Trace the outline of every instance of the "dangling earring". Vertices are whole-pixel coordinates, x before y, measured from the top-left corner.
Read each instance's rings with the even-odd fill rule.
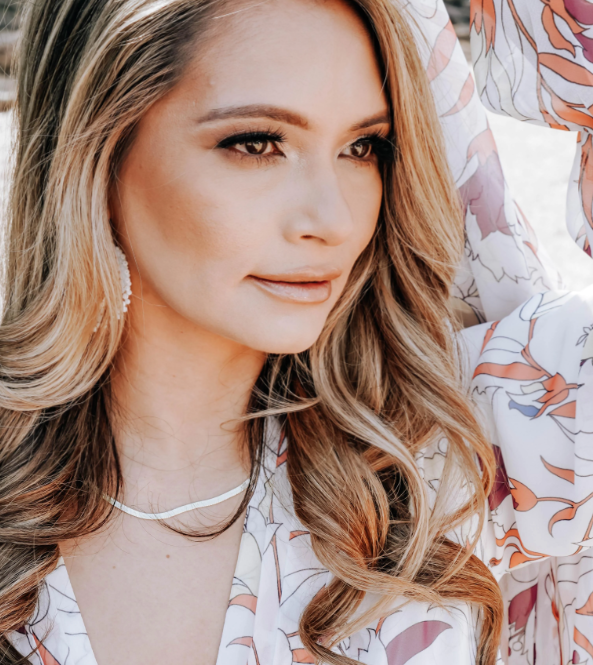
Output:
[[[128,262],[123,251],[116,245],[115,248],[116,254],[120,275],[121,284],[123,301],[122,314],[127,312],[132,293],[131,284],[131,279]],[[120,313],[116,318],[120,319]]]
[[[131,278],[128,263],[125,254],[116,244],[115,247],[116,257],[120,275],[120,280],[122,292],[122,312],[117,314],[117,319],[119,320],[123,314],[127,312],[132,292],[131,287]],[[96,333],[100,326],[104,316],[106,303],[105,300],[103,300],[97,322],[92,334]]]

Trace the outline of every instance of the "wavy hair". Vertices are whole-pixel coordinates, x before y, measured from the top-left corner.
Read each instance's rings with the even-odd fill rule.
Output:
[[[266,413],[280,412],[289,441],[288,470],[297,515],[309,532],[317,558],[333,573],[332,581],[313,598],[302,615],[300,631],[304,645],[317,660],[340,665],[352,662],[334,649],[337,642],[393,606],[393,602],[471,603],[482,621],[477,664],[494,665],[501,627],[502,603],[497,585],[485,566],[471,553],[483,525],[486,496],[493,482],[494,458],[461,384],[458,354],[453,333],[450,288],[463,246],[463,222],[429,85],[406,12],[391,0],[348,0],[366,24],[383,71],[396,143],[395,160],[383,167],[384,197],[375,237],[359,259],[344,292],[314,346],[303,354],[269,358],[255,388],[244,425],[252,464],[251,485],[236,515],[216,531],[225,530],[246,507],[257,481]],[[23,662],[7,636],[34,613],[42,580],[57,564],[60,542],[90,534],[106,524],[112,511],[101,495],[121,495],[122,479],[111,426],[110,371],[122,337],[121,290],[107,196],[138,122],[149,107],[175,85],[213,15],[228,0],[30,0],[19,63],[16,117],[18,128],[3,269],[3,309],[0,332],[0,661],[6,665]],[[447,440],[447,451],[436,500],[432,505],[416,458],[436,436]],[[446,534],[474,519],[474,540],[459,547]],[[368,594],[374,607],[362,613],[361,600]],[[451,495],[463,496],[452,506]]]

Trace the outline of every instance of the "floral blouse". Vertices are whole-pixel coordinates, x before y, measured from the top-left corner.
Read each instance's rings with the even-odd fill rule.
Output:
[[[590,255],[593,241],[593,4],[587,0],[472,0],[471,35],[475,77],[471,74],[441,0],[400,0],[410,15],[442,125],[451,169],[458,185],[466,222],[466,248],[453,291],[467,323],[494,321],[467,329],[463,335],[470,390],[488,428],[498,461],[497,482],[489,500],[490,517],[475,551],[500,581],[506,614],[499,662],[514,665],[574,665],[593,661],[593,522],[593,289],[572,295],[557,290],[560,280],[508,189],[482,103],[497,112],[558,129],[581,132],[568,198],[567,224],[575,240]],[[260,481],[249,506],[216,665],[287,665],[313,662],[298,636],[298,623],[302,610],[331,574],[315,558],[307,531],[293,513],[285,462],[288,443],[271,423]],[[480,628],[471,607],[459,604],[443,609],[415,603],[399,607],[395,598],[394,611],[343,641],[337,648],[346,655],[369,665],[473,665]],[[62,563],[45,579],[36,612],[28,624],[11,635],[14,645],[35,665],[97,665],[65,568]],[[437,489],[447,443],[438,440],[417,459],[430,493]],[[471,523],[450,536],[465,544]]]
[[[507,614],[500,660],[512,663],[536,663],[550,664],[585,663],[593,654],[593,557],[587,549],[593,542],[593,291],[574,294],[552,291],[537,295],[496,324],[482,324],[463,332],[462,347],[471,383],[471,391],[494,443],[498,464],[497,483],[489,498],[490,516],[475,552],[501,581]],[[275,421],[270,420],[260,481],[249,505],[216,665],[288,665],[314,662],[299,638],[298,625],[303,609],[331,575],[313,553],[308,532],[294,514],[286,468],[287,442]],[[394,610],[338,645],[340,652],[369,665],[431,665],[449,662],[459,665],[473,665],[481,629],[472,607],[462,603],[440,608],[420,603],[401,605],[394,598]],[[46,578],[36,614],[27,625],[13,635],[14,644],[25,656],[38,647],[30,659],[34,665],[97,665],[65,567],[62,563]],[[446,440],[436,441],[417,458],[429,493],[436,493],[446,453]],[[449,537],[465,544],[473,525],[467,524]]]

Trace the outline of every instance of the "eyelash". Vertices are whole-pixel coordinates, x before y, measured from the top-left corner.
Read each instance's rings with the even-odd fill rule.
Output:
[[[250,131],[238,133],[225,138],[218,143],[216,148],[221,149],[227,149],[239,144],[253,142],[267,142],[275,144],[280,144],[286,142],[286,134],[278,131],[274,131],[270,129],[265,131]],[[277,153],[262,155],[256,155],[244,153],[240,151],[236,151],[236,155],[242,159],[256,160],[257,163],[266,162],[271,158],[277,156]]]
[[[393,162],[395,158],[395,144],[393,139],[383,135],[378,132],[374,132],[358,138],[356,142],[367,141],[370,143],[374,153],[380,163],[384,164]]]
[[[218,149],[227,149],[239,144],[253,142],[266,142],[276,144],[280,144],[286,142],[286,134],[276,131],[268,130],[266,131],[250,131],[232,135],[221,140],[216,147]],[[378,132],[366,134],[360,137],[350,145],[362,142],[366,142],[370,144],[374,154],[377,158],[379,162],[384,164],[394,161],[395,152],[394,141]],[[264,155],[257,155],[249,154],[237,151],[238,157],[253,160],[254,158],[258,162],[267,161],[271,158],[275,157],[279,153],[275,153]],[[371,161],[367,158],[355,160],[361,163]]]

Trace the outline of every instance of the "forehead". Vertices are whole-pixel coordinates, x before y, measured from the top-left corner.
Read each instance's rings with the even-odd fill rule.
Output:
[[[343,115],[345,122],[376,113],[386,107],[381,74],[373,43],[363,22],[349,5],[339,0],[267,0],[263,2],[241,0],[227,5],[220,15],[210,19],[207,38],[196,47],[196,53],[179,86],[181,92],[194,97],[194,103],[202,109],[234,105],[267,104],[286,107],[307,117],[322,116],[329,113],[337,119]]]

